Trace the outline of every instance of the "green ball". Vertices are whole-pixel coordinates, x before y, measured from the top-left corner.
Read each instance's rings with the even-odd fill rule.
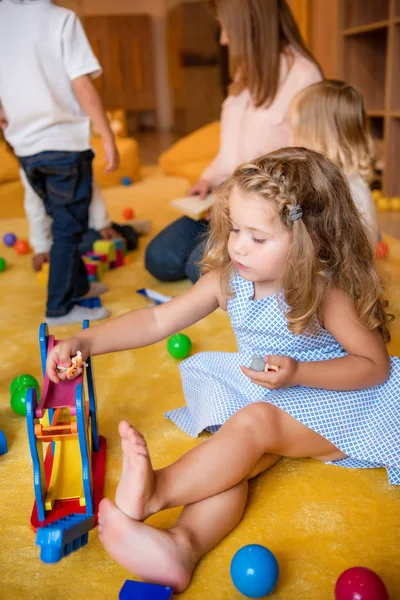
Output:
[[[5,271],[6,267],[6,262],[4,258],[0,257],[0,272],[1,272]]]
[[[190,338],[186,334],[179,333],[170,337],[167,342],[167,350],[171,356],[177,359],[183,359],[189,356],[191,351],[192,345]]]
[[[10,385],[10,394],[12,395],[15,390],[23,386],[27,387],[34,387],[39,388],[39,384],[36,378],[31,375],[27,374],[21,374],[13,379]]]
[[[25,416],[26,414],[26,397],[28,389],[33,386],[30,385],[26,386],[22,386],[14,390],[11,397],[11,406],[14,411],[18,414]],[[39,396],[40,392],[37,386],[37,395]]]

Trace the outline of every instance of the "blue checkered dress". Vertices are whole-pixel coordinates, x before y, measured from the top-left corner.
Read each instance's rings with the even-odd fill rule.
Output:
[[[311,429],[330,441],[349,457],[331,463],[346,467],[361,468],[386,467],[390,483],[400,485],[400,359],[392,356],[390,376],[386,382],[373,388],[354,391],[335,391],[298,386],[270,391],[253,383],[240,370],[240,364],[249,366],[253,355],[287,355],[304,362],[327,360],[347,355],[345,351],[331,334],[318,325],[317,333],[312,335],[294,335],[288,330],[283,294],[252,301],[254,293],[253,284],[237,276],[230,281],[235,294],[228,302],[228,311],[238,344],[239,353],[211,352],[199,353],[182,362],[180,367],[187,406],[167,412],[166,416],[185,432],[194,437],[204,430],[214,432],[230,417],[241,408],[251,403],[263,401],[277,406]]]

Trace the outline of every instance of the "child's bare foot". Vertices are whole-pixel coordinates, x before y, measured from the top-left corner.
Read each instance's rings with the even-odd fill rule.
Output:
[[[141,521],[148,517],[152,513],[149,509],[148,504],[154,492],[154,477],[152,465],[145,441],[142,435],[125,421],[121,421],[119,425],[119,433],[121,437],[121,443],[123,454],[122,472],[116,493],[115,502],[116,506],[129,517],[136,520]]]
[[[99,511],[99,523],[101,522],[99,529],[99,538],[105,549],[114,560],[136,576],[148,582],[173,587],[175,592],[179,593],[185,590],[189,585],[196,562],[189,540],[182,535],[179,536],[168,530],[159,530],[129,518],[107,499],[103,499],[100,504]]]

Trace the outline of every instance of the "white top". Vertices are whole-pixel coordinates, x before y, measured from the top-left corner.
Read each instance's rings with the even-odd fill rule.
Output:
[[[50,0],[31,0],[23,2],[16,0],[1,0],[0,5],[0,100],[9,124],[4,131],[5,137],[13,148],[17,156],[29,156],[44,151],[83,151],[89,149],[90,120],[81,107],[72,89],[72,80],[80,76],[90,74],[93,78],[101,73],[101,68],[91,49],[80,21],[74,12],[52,4]]]
[[[280,83],[276,96],[268,108],[260,107],[255,107],[248,89],[243,90],[238,96],[229,96],[222,105],[221,120],[221,135],[219,152],[217,156],[201,175],[201,179],[207,180],[213,188],[231,176],[235,168],[241,164],[283,147],[291,145],[292,141],[292,133],[288,113],[290,103],[297,93],[306,87],[321,80],[321,75],[316,65],[293,49],[294,60],[289,71],[286,55],[282,55]]]
[[[20,177],[25,189],[24,206],[25,211],[29,224],[29,238],[30,244],[35,254],[44,253],[49,253],[53,240],[51,231],[52,221],[51,217],[47,215],[43,201],[33,189],[30,184],[23,169],[20,169]],[[93,186],[92,199],[89,208],[89,228],[94,229],[98,231],[106,227],[110,227],[110,221],[104,201],[97,183],[93,181]]]
[[[350,175],[349,177],[350,190],[355,204],[361,214],[366,225],[371,242],[374,249],[378,242],[380,230],[379,225],[376,208],[368,185],[362,177],[358,174]]]

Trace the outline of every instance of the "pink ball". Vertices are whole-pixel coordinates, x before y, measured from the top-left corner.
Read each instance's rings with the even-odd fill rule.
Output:
[[[368,568],[360,567],[353,567],[343,572],[337,580],[335,588],[335,600],[389,600],[389,596],[386,588],[383,582],[378,575]]]

